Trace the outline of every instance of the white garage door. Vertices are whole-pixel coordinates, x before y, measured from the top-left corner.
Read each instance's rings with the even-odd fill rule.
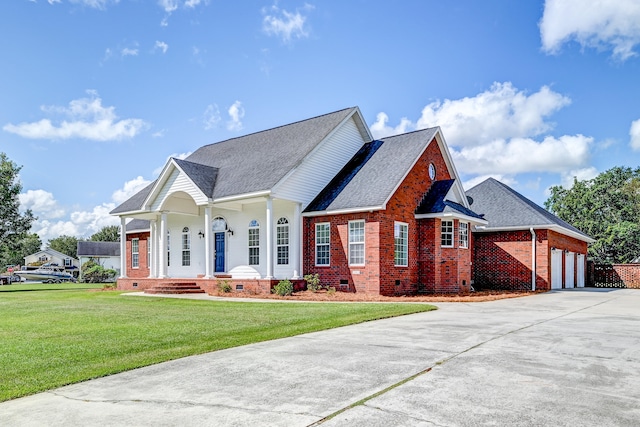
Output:
[[[574,288],[575,286],[574,278],[575,268],[574,270],[575,264],[575,253],[571,252],[567,252],[565,255],[565,288]]]
[[[551,289],[562,289],[562,250],[553,249],[551,253]]]
[[[578,254],[576,264],[577,262],[576,268],[577,266],[577,287],[584,287],[585,285],[585,255],[583,254]]]

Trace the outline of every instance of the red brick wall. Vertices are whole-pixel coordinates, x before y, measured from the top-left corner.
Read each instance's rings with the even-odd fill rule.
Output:
[[[148,245],[150,233],[148,232],[141,232],[143,233],[127,234],[126,251],[126,273],[127,277],[136,278],[144,278],[148,277],[150,272],[148,266]],[[131,268],[132,263],[131,242],[135,238],[139,238],[139,268]]]
[[[439,226],[437,237],[424,225],[425,220],[415,220],[415,210],[432,183],[428,175],[428,169],[430,162],[435,165],[437,173],[436,180],[451,179],[437,142],[433,140],[388,202],[385,210],[381,211],[305,218],[303,231],[304,239],[303,249],[304,269],[305,274],[318,273],[323,285],[333,286],[337,289],[386,295],[412,294],[417,292],[422,279],[421,269],[425,258],[441,257],[433,252],[434,238],[439,248],[440,241]],[[459,285],[464,281],[468,285],[471,279],[471,240],[469,249],[457,250],[457,222],[456,220],[456,249],[450,249],[444,254],[447,263],[445,283],[440,286],[440,271],[435,275],[438,286],[438,292],[458,292],[462,290]],[[348,266],[348,221],[365,219],[365,246],[366,266]],[[315,223],[329,222],[331,235],[331,267],[315,266]],[[396,221],[406,223],[408,227],[408,267],[395,267],[394,226]],[[348,282],[347,286],[340,286],[340,280]]]
[[[474,283],[476,288],[489,288],[518,290],[531,289],[532,271],[531,234],[529,230],[519,230],[506,232],[474,233]],[[587,248],[587,243],[571,237],[549,230],[535,230],[536,236],[536,290],[551,289],[551,247],[581,254],[586,254]],[[563,260],[563,281],[564,279],[564,258]],[[574,274],[578,270],[574,267]]]

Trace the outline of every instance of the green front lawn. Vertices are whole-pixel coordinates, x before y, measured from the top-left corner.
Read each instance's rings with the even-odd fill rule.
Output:
[[[421,304],[357,303],[281,303],[221,302],[143,297],[127,297],[118,292],[104,292],[85,289],[97,286],[82,284],[19,284],[0,287],[0,401],[11,399],[81,381],[186,356],[383,318],[431,310],[433,306]]]

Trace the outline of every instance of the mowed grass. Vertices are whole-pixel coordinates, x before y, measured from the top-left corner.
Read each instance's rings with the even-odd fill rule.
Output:
[[[11,399],[82,381],[186,356],[372,320],[432,310],[436,307],[423,304],[355,303],[273,303],[204,301],[146,297],[122,296],[121,292],[88,290],[86,284],[54,284],[50,285],[20,284],[0,287],[0,402]]]

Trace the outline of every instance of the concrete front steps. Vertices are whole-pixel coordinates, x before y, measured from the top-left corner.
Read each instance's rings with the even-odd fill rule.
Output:
[[[144,293],[151,294],[186,294],[205,293],[205,291],[199,287],[196,283],[192,282],[183,282],[181,283],[174,283],[158,284],[148,289],[144,290]]]

